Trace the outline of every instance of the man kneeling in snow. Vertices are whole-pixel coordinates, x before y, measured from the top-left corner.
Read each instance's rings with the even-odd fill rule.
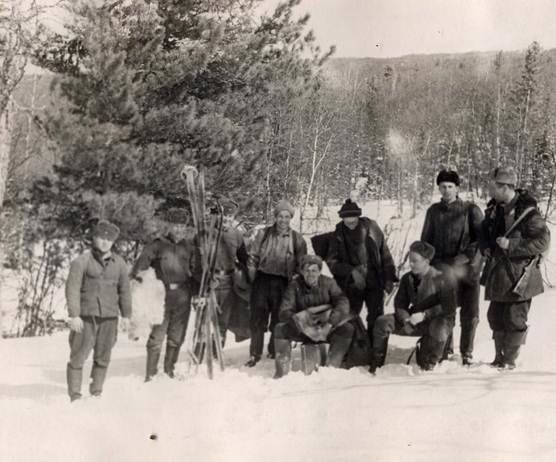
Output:
[[[289,373],[291,358],[291,341],[299,341],[307,343],[330,342],[330,347],[327,362],[328,366],[339,367],[351,343],[354,332],[353,326],[347,322],[351,317],[348,300],[333,278],[321,274],[323,261],[319,256],[307,255],[301,259],[301,267],[302,277],[293,279],[288,286],[284,295],[280,308],[279,316],[280,322],[276,326],[274,332],[276,371],[275,378],[279,378]]]
[[[431,370],[441,360],[445,344],[453,328],[455,317],[456,301],[454,285],[451,281],[450,275],[444,274],[430,265],[435,253],[434,247],[425,242],[417,241],[410,245],[409,262],[411,271],[407,273],[402,277],[399,288],[394,301],[395,313],[381,316],[376,321],[373,333],[374,342],[370,373],[373,373],[384,364],[387,351],[388,339],[390,334],[421,337],[417,355],[417,361],[420,367],[425,370]]]

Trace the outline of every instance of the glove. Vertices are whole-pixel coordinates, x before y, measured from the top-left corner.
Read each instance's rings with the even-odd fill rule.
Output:
[[[422,322],[425,318],[425,314],[421,312],[419,312],[412,314],[409,318],[409,322],[414,326]]]
[[[83,323],[82,319],[78,316],[74,317],[71,317],[68,322],[69,324],[70,330],[75,332],[78,333],[82,332],[83,328]]]
[[[126,317],[122,317],[121,319],[120,317],[120,328],[122,332],[128,332],[130,328],[130,319]]]

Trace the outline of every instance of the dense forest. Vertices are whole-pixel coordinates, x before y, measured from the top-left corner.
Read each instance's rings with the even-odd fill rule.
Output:
[[[123,249],[133,254],[164,227],[164,213],[173,208],[188,208],[188,198],[179,172],[186,163],[205,169],[208,191],[240,203],[240,219],[249,226],[269,219],[274,202],[285,197],[294,203],[305,220],[318,218],[325,206],[341,202],[357,188],[359,200],[391,200],[397,202],[399,215],[412,214],[432,200],[437,172],[444,167],[458,170],[468,197],[486,197],[489,172],[498,164],[511,165],[517,169],[521,187],[529,189],[541,200],[548,216],[552,209],[556,167],[555,50],[545,50],[535,41],[525,50],[447,55],[414,55],[388,59],[334,58],[334,49],[320,50],[306,16],[295,19],[294,10],[301,0],[287,0],[267,16],[256,15],[257,0],[120,1],[68,2],[66,32],[52,32],[39,23],[40,12],[24,13],[0,7],[0,47],[3,53],[0,69],[0,200],[2,208],[0,261],[11,270],[24,272],[29,283],[20,297],[22,305],[39,308],[59,279],[61,270],[95,219],[108,218],[121,227]]]

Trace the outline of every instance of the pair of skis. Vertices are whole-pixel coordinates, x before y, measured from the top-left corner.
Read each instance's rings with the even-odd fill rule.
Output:
[[[224,364],[221,338],[218,320],[218,306],[213,285],[217,253],[222,233],[223,217],[223,210],[221,204],[215,199],[215,206],[211,209],[210,218],[207,227],[206,210],[206,203],[207,197],[205,189],[204,171],[199,172],[194,166],[187,165],[182,169],[181,176],[186,183],[194,224],[196,229],[197,243],[200,252],[202,272],[199,294],[192,301],[192,307],[195,313],[195,319],[191,342],[188,346],[188,353],[197,372],[199,364],[206,361],[208,378],[213,379],[215,358],[220,368],[224,371]]]

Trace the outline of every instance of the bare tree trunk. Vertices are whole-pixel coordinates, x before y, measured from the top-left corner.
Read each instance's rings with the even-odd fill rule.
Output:
[[[0,117],[0,212],[1,214],[6,187],[9,163],[11,124],[10,113],[7,109]],[[4,257],[4,245],[2,241],[0,241],[0,339],[3,335],[3,325],[4,309],[2,305],[2,297]]]

